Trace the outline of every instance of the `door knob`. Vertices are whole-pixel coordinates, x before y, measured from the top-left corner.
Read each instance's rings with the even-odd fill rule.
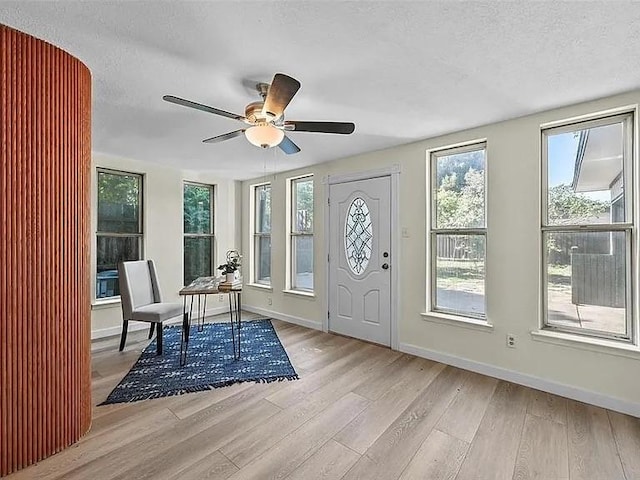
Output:
[[[386,270],[389,269],[389,264],[387,263],[385,263],[381,265],[382,269]]]

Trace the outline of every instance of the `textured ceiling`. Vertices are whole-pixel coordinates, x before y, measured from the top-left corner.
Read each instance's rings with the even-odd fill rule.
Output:
[[[242,179],[344,157],[640,87],[640,2],[342,2],[336,1],[124,2],[21,2],[0,2],[0,22],[56,44],[84,61],[92,71],[94,83],[94,151],[197,170],[213,170],[226,177]],[[300,80],[302,87],[286,111],[289,120],[328,120],[356,122],[356,132],[350,136],[291,133],[291,138],[303,149],[298,155],[286,156],[278,149],[260,150],[241,137],[216,145],[201,144],[202,139],[239,128],[234,121],[162,102],[163,94],[172,94],[241,114],[246,104],[259,99],[249,86],[257,81],[269,81],[275,72],[284,72]]]

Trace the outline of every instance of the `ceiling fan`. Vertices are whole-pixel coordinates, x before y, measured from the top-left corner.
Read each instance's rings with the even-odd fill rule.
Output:
[[[338,134],[351,134],[355,129],[355,124],[346,122],[292,121],[284,120],[284,111],[300,87],[300,83],[295,79],[282,73],[276,73],[271,84],[263,83],[257,83],[256,88],[263,100],[250,103],[245,107],[245,116],[232,113],[171,95],[162,96],[164,101],[233,119],[245,123],[247,127],[203,140],[204,143],[216,143],[237,137],[244,134],[249,142],[261,148],[268,148],[277,146],[287,154],[295,154],[301,150],[284,132],[308,132]]]

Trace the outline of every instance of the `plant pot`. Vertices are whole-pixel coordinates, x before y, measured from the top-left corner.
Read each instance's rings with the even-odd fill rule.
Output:
[[[235,277],[235,273],[233,272],[226,274],[226,282],[232,283],[234,281]]]

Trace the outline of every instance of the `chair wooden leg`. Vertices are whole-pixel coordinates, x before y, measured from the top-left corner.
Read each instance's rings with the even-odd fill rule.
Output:
[[[151,339],[153,335],[155,326],[155,322],[151,322],[150,324],[150,328],[148,336],[148,339]]]
[[[123,351],[126,341],[128,326],[128,322],[127,320],[123,320],[123,324],[121,338],[120,344],[119,351]]]
[[[163,344],[163,325],[161,322],[157,324],[157,333],[156,337],[157,343],[157,355],[161,355],[162,354]]]

